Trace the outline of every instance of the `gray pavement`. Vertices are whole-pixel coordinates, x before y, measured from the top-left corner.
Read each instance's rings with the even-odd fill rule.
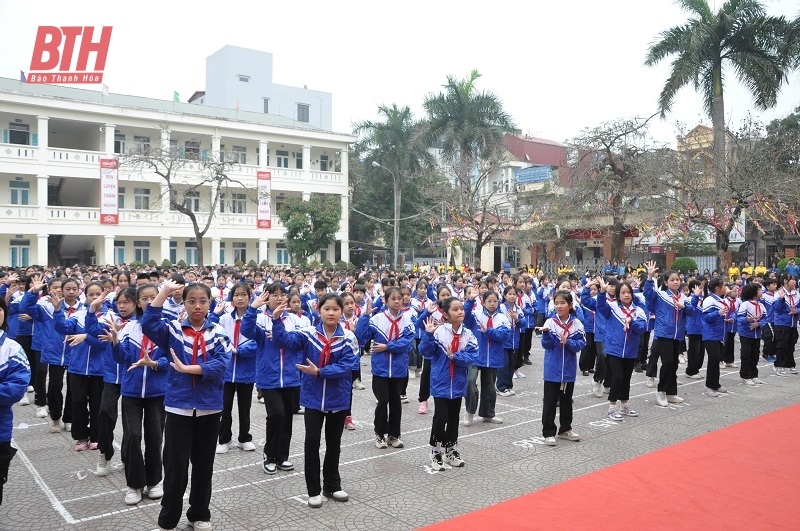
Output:
[[[403,405],[403,449],[377,450],[373,443],[372,419],[375,401],[370,389],[369,366],[362,367],[367,390],[354,392],[354,417],[359,430],[344,432],[340,465],[343,488],[351,494],[349,503],[325,502],[320,510],[307,508],[303,469],[303,416],[295,416],[291,454],[297,470],[268,477],[261,468],[260,453],[237,450],[216,457],[211,507],[214,530],[323,529],[407,530],[417,528],[494,504],[795,403],[800,402],[800,376],[777,377],[766,362],[759,363],[760,376],[767,384],[752,388],[742,385],[737,369],[723,369],[721,382],[730,392],[716,399],[703,396],[704,381],[681,378],[686,366],[679,367],[679,393],[687,402],[662,408],[655,405],[653,391],[645,387],[645,375],[633,373],[630,404],[641,416],[616,422],[604,419],[608,401],[591,396],[591,378],[578,375],[574,399],[574,430],[584,438],[580,443],[559,440],[556,448],[544,446],[541,432],[542,348],[534,338],[533,365],[522,368],[527,378],[513,380],[517,396],[497,399],[497,414],[506,421],[501,425],[481,423],[459,430],[459,448],[467,467],[433,473],[429,467],[428,440],[433,413],[433,400],[429,415],[417,415],[418,380],[409,380],[409,404]],[[116,469],[103,479],[91,475],[98,452],[73,452],[70,433],[49,434],[45,420],[35,418],[35,406],[15,406],[14,442],[20,451],[12,462],[0,515],[0,530],[146,530],[157,528],[158,502],[147,500],[132,508],[124,505],[125,480],[116,455],[112,463]],[[265,410],[253,396],[252,433],[257,444],[264,445]],[[177,529],[190,529],[184,515]],[[117,425],[117,442],[121,441],[121,424]]]

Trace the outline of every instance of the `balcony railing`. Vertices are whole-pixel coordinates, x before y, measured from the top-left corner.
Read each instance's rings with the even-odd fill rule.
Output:
[[[34,146],[14,144],[0,144],[0,157],[18,158],[27,159],[36,159],[38,148]]]
[[[26,205],[10,205],[4,204],[0,206],[0,213],[5,220],[36,220],[38,216],[38,209],[36,206]]]
[[[52,222],[74,222],[97,221],[99,220],[99,208],[83,207],[49,207],[49,217]]]
[[[98,152],[58,148],[50,148],[50,160],[58,162],[65,162],[81,164],[86,164],[99,165],[100,159],[103,155]]]

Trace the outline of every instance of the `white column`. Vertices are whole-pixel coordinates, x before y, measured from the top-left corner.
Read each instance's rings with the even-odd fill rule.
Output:
[[[349,251],[349,239],[340,239],[341,247],[341,260],[345,262],[350,262]]]
[[[43,265],[51,265],[48,262],[48,234],[37,234],[37,253],[33,263]]]
[[[48,223],[48,189],[49,175],[37,175],[37,205],[38,221],[41,223]]]
[[[221,138],[216,133],[212,138],[212,157],[214,161],[220,161],[220,148]]]
[[[218,237],[212,237],[211,255],[210,260],[206,260],[207,265],[215,265],[220,263],[220,247],[221,239]]]
[[[110,265],[114,264],[114,243],[115,235],[104,235],[104,256],[103,265]]]
[[[259,143],[259,163],[258,165],[260,170],[264,170],[267,169],[268,149],[269,143],[265,140],[260,140]]]
[[[303,179],[310,182],[311,162],[311,145],[303,145],[302,148],[303,170],[302,168],[303,175]]]
[[[164,153],[168,153],[170,148],[170,131],[168,127],[162,125],[161,132],[161,137],[160,141],[161,145],[161,151]]]
[[[347,193],[340,195],[341,201],[341,212],[340,229],[343,233],[347,234],[349,229],[349,195]]]
[[[107,155],[114,155],[114,144],[115,128],[115,124],[110,124],[106,123],[105,126],[105,148],[104,150]]]
[[[341,172],[344,178],[344,184],[346,185],[348,184],[349,166],[349,146],[345,145],[340,154],[340,160]]]
[[[262,260],[267,260],[268,264],[270,262],[269,255],[269,240],[265,238],[260,238],[258,245],[258,263],[260,264]]]
[[[310,199],[310,192],[306,191],[303,191],[302,194],[302,200],[305,201],[309,201]]]
[[[169,250],[170,252],[170,246],[171,236],[160,236],[160,260],[157,260],[159,266],[161,262],[166,259],[169,260],[170,255]]]
[[[43,116],[37,116],[38,126],[37,125],[38,142],[38,159],[40,163],[46,163],[49,158],[49,146],[48,142],[49,138],[49,117]]]

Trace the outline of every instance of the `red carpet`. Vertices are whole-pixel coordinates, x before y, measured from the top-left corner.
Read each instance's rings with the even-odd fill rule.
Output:
[[[461,531],[475,529],[589,529],[593,528],[665,530],[710,529],[800,529],[800,519],[796,499],[800,484],[800,404],[751,419],[580,477],[424,528],[429,531]]]

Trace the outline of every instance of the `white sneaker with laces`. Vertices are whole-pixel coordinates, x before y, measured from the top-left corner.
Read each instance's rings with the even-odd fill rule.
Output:
[[[576,433],[571,430],[564,432],[557,435],[557,437],[563,439],[575,442],[580,441],[581,437]]]
[[[163,488],[160,484],[155,485],[147,487],[147,497],[152,500],[154,500],[162,498],[164,493]]]
[[[141,502],[142,498],[142,490],[140,489],[128,488],[125,496],[124,501],[126,505],[135,505]]]
[[[459,468],[465,466],[465,462],[460,456],[459,452],[455,449],[451,449],[446,451],[445,458],[445,462],[450,466],[454,468]]]
[[[482,417],[482,421],[485,423],[503,424],[503,419],[499,417],[495,416],[496,417]]]
[[[255,445],[252,441],[248,441],[241,444],[241,449],[244,451],[255,451],[256,447]]]
[[[332,499],[337,502],[345,502],[349,500],[349,494],[345,491],[339,490],[334,492],[329,492],[323,491],[323,495],[327,498]]]
[[[664,407],[668,406],[668,404],[667,397],[665,392],[662,392],[656,391],[655,396],[656,394],[656,402],[658,406]]]
[[[21,406],[29,405],[30,404],[30,400],[26,393],[23,397],[17,404]]]
[[[223,444],[219,444],[217,445],[215,453],[218,454],[224,454],[228,452],[229,450],[229,444],[225,443]]]
[[[474,418],[474,414],[466,413],[464,419],[461,423],[462,426],[468,427],[472,425],[473,423]]]
[[[100,452],[95,470],[94,469],[93,474],[99,477],[104,477],[108,475],[110,467],[107,460],[102,452]]]
[[[695,373],[697,374],[689,375],[687,373],[686,378],[693,379],[702,379],[705,377],[699,373]]]
[[[748,386],[757,386],[753,379],[743,379],[743,383]]]
[[[365,386],[364,385],[360,379],[356,379],[353,383],[353,387],[358,390],[365,390]]]
[[[197,530],[206,531],[212,531],[212,526],[209,521],[194,521],[196,522],[189,521],[189,526]]]
[[[592,382],[592,395],[598,398],[602,398],[603,397],[602,388],[602,383],[600,382]]]
[[[791,367],[785,370],[790,374],[798,374],[798,369],[795,367]]]
[[[32,386],[28,386],[27,391],[27,393],[33,393],[34,391],[34,387]]]
[[[717,397],[722,396],[714,390],[713,390],[709,388],[705,388],[704,394],[707,396],[712,397]]]
[[[648,377],[646,383],[646,387],[651,388],[655,388],[655,378],[653,377]]]
[[[550,446],[555,446],[557,445],[556,438],[554,437],[546,437],[544,440],[545,445]]]
[[[309,508],[320,508],[322,505],[322,498],[321,494],[316,496],[309,497],[307,504],[308,503]]]
[[[757,385],[761,385],[765,383],[764,381],[763,381],[758,378],[753,378],[753,382],[757,384]]]
[[[47,406],[41,406],[43,407],[38,407],[36,411],[36,418],[46,418],[49,414]]]
[[[676,395],[666,395],[667,402],[670,404],[674,404],[683,403],[684,399]]]

